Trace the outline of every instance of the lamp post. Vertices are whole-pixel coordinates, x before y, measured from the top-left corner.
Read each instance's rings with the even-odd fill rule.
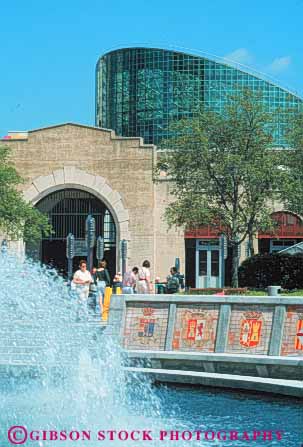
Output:
[[[227,238],[225,234],[221,234],[220,237],[220,241],[221,261],[221,286],[223,289],[225,282],[225,260],[227,259],[228,255],[228,243]]]
[[[121,249],[122,267],[122,272],[123,278],[126,271],[126,267],[127,253],[127,241],[123,239],[121,242]]]
[[[66,256],[68,260],[68,280],[70,281],[72,277],[72,273],[73,259],[75,255],[75,239],[73,234],[71,233],[69,233],[66,240]]]
[[[101,237],[103,236],[99,236],[97,239],[96,256],[99,262],[104,258],[104,238]]]
[[[1,245],[1,251],[3,254],[7,253],[8,249],[8,244],[6,239],[3,239]]]
[[[93,266],[93,250],[95,243],[95,234],[96,230],[95,219],[90,215],[87,216],[85,227],[85,236],[87,252],[87,258],[88,270],[91,271]]]

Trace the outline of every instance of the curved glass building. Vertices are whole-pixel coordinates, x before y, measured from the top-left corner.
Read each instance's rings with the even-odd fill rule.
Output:
[[[229,95],[235,93],[244,87],[248,87],[255,91],[261,91],[264,102],[268,111],[280,110],[279,117],[274,134],[275,145],[280,147],[286,144],[284,137],[285,123],[285,113],[298,108],[303,103],[302,99],[295,94],[275,84],[261,75],[251,73],[228,64],[224,61],[220,61],[176,51],[162,49],[137,47],[120,49],[106,53],[99,59],[96,69],[96,125],[115,130],[119,136],[140,136],[144,138],[145,143],[159,144],[161,139],[170,137],[170,125],[174,120],[195,115],[201,106],[206,106],[212,110],[220,111]]]

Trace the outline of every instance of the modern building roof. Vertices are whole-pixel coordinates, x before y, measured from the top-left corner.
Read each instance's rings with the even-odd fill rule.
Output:
[[[251,66],[237,62],[231,59],[199,50],[177,46],[160,47],[148,44],[144,45],[139,45],[128,45],[124,47],[118,46],[112,47],[105,51],[103,55],[99,57],[96,66],[98,70],[98,66],[103,57],[116,51],[136,49],[146,49],[160,51],[167,51],[182,55],[196,57],[206,59],[210,61],[215,62],[230,68],[231,67],[244,73],[265,81],[288,92],[290,94],[296,96],[302,100],[303,99],[299,92],[290,86],[284,85],[281,81],[266,73],[258,70]]]
[[[195,54],[178,50],[137,46],[116,49],[105,54],[98,60],[96,71],[96,125],[112,128],[119,134],[125,136],[142,136],[146,142],[158,144],[163,138],[167,139],[171,135],[170,126],[177,119],[194,117],[203,105],[212,110],[220,112],[228,100],[229,95],[240,91],[245,87],[262,93],[262,100],[269,112],[277,111],[281,112],[273,134],[276,147],[286,145],[284,135],[286,125],[283,115],[291,110],[297,110],[303,103],[303,99],[290,90],[277,85],[273,79],[248,68],[214,56]]]

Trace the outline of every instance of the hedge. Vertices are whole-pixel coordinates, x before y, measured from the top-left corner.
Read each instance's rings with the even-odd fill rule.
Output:
[[[242,295],[247,293],[247,288],[190,288],[189,290],[189,294],[192,295],[216,295],[214,294],[221,293],[224,289],[224,294],[227,295]]]
[[[239,268],[239,287],[261,288],[263,289],[271,285],[278,285],[285,289],[290,289],[303,288],[303,256],[294,256],[273,254],[271,255],[257,255],[245,260]]]

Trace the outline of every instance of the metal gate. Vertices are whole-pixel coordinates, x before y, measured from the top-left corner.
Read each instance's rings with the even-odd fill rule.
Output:
[[[96,225],[96,236],[102,236],[104,240],[105,255],[107,252],[108,260],[114,270],[115,260],[116,240],[116,230],[114,221],[110,212],[103,202],[88,192],[75,189],[64,189],[50,194],[40,201],[36,206],[40,211],[48,215],[49,221],[53,228],[53,232],[50,236],[43,238],[39,253],[40,259],[46,264],[51,263],[64,273],[66,273],[65,244],[66,238],[69,233],[73,234],[78,245],[82,245],[85,238],[85,220],[90,213],[95,219]],[[76,256],[75,264],[80,260]],[[82,253],[80,257],[84,257]]]

